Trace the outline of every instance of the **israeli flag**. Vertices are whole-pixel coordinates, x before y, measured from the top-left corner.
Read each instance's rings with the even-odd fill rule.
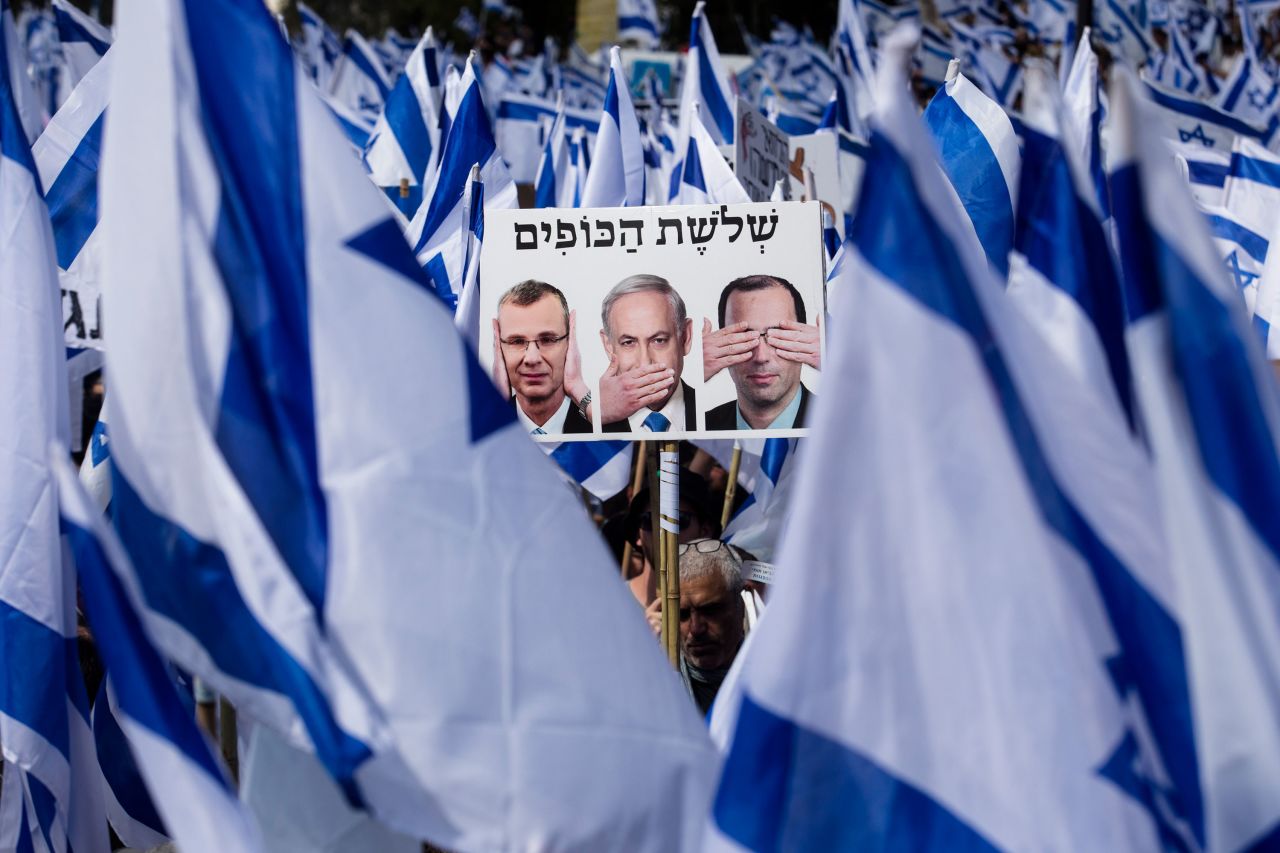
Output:
[[[1146,82],[1147,95],[1157,108],[1151,116],[1162,127],[1167,138],[1186,144],[1197,144],[1208,149],[1226,152],[1231,150],[1234,140],[1238,136],[1253,140],[1266,147],[1270,147],[1278,125],[1258,126],[1226,113],[1200,100],[1191,98],[1153,83]]]
[[[1102,128],[1104,109],[1100,95],[1098,71],[1098,59],[1092,47],[1091,28],[1085,27],[1074,52],[1063,86],[1063,100],[1065,107],[1064,126],[1071,128],[1064,140],[1072,144],[1078,155],[1075,162],[1082,163],[1092,185],[1098,210],[1104,222],[1110,218],[1110,203],[1102,145]]]
[[[110,31],[95,19],[82,11],[67,0],[53,0],[52,6],[68,80],[69,87],[74,88],[106,53],[112,42]]]
[[[749,493],[726,526],[721,538],[749,552],[761,561],[772,563],[785,526],[792,516],[790,503],[794,489],[798,439],[750,439],[742,440],[738,483]]]
[[[238,799],[226,772],[179,696],[138,612],[141,596],[137,574],[129,565],[127,556],[65,459],[65,449],[52,448],[51,463],[57,467],[61,520],[75,558],[75,563],[98,648],[108,673],[106,691],[113,720],[119,723],[167,832],[185,852],[202,853],[230,850],[251,851],[262,849],[255,823]]]
[[[230,698],[239,710],[313,751],[349,797],[389,826],[447,849],[588,848],[606,837],[629,849],[662,851],[692,846],[709,797],[715,752],[598,536],[460,338],[378,193],[347,154],[346,142],[294,62],[261,0],[138,0],[122,9],[103,175],[107,307],[119,331],[110,352],[114,519],[137,575],[142,620],[165,654]],[[441,174],[461,162],[451,151],[459,139],[492,190],[474,130],[484,113],[471,73],[446,145]],[[460,187],[452,234],[463,231]]]
[[[1280,87],[1264,68],[1256,50],[1253,28],[1248,7],[1242,4],[1236,7],[1240,22],[1243,45],[1239,57],[1221,88],[1217,106],[1223,111],[1253,125],[1274,130],[1280,122],[1277,112],[1280,107]]]
[[[25,141],[28,145],[36,139],[40,132],[45,117],[37,93],[27,72],[25,41],[15,23],[10,11],[9,0],[0,0],[0,36],[5,42],[6,65],[0,72],[7,75],[10,95],[24,131]]]
[[[68,346],[102,348],[104,344],[100,311],[102,270],[101,242],[99,237],[98,170],[109,92],[112,58],[110,53],[93,66],[50,122],[32,148],[52,223],[63,304],[63,325]]]
[[[359,159],[363,162],[363,154],[374,132],[375,122],[369,115],[358,111],[337,100],[333,96],[321,93],[321,98],[338,124]]]
[[[469,57],[459,83],[461,98],[456,110],[450,110],[451,124],[443,138],[439,164],[421,204],[411,221],[407,235],[416,255],[438,295],[449,304],[455,305],[463,285],[464,222],[462,218],[462,200],[472,165],[480,165],[480,178],[485,186],[485,204],[490,209],[509,209],[517,206],[516,188],[498,150],[474,67],[474,57]]]
[[[465,244],[463,258],[463,285],[455,318],[455,325],[463,338],[467,340],[478,355],[480,343],[480,254],[483,243],[484,227],[484,188],[478,165],[472,165],[463,199],[462,221],[466,224]]]
[[[1237,138],[1231,149],[1229,163],[1223,186],[1223,205],[1241,222],[1258,233],[1270,234],[1276,230],[1276,216],[1280,208],[1280,157],[1251,140]]]
[[[713,146],[733,144],[734,138],[734,100],[709,23],[704,14],[705,0],[700,0],[694,8],[689,45],[685,60],[678,123],[676,150],[680,158],[685,157],[694,139],[693,124],[701,124],[705,131],[703,135],[711,139]],[[677,165],[668,197],[674,204],[681,189],[675,173],[683,170]]]
[[[146,851],[170,841],[166,827],[150,795],[119,719],[120,713],[108,679],[103,677],[92,705],[90,719],[97,755],[103,778],[106,816],[111,828],[125,846]]]
[[[612,47],[610,74],[604,109],[591,160],[593,164],[584,187],[582,207],[610,207],[643,206],[645,202],[645,165],[643,141],[618,47]]]
[[[415,46],[406,63],[405,72],[396,81],[364,151],[364,160],[371,179],[399,205],[408,217],[412,217],[421,201],[428,170],[432,164],[433,154],[439,146],[441,87],[434,31],[429,29]],[[407,181],[409,196],[401,199],[401,181]]]
[[[857,120],[857,125],[850,124],[845,130],[865,137],[865,120],[873,110],[871,80],[874,73],[874,59],[861,18],[853,0],[841,0],[838,9],[836,39],[836,54],[844,78],[839,88],[846,88],[846,96],[851,99],[852,112],[851,116]]]
[[[1162,844],[1197,847],[1199,790],[1178,627],[1169,614],[1176,597],[1168,576],[1146,459],[1122,422],[1065,372],[1013,310],[959,222],[907,89],[904,68],[915,33],[892,35],[882,65],[866,181],[846,252],[858,268],[836,300],[841,329],[833,332],[831,376],[848,384],[826,395],[800,469],[796,500],[771,600],[740,665],[736,693],[716,701],[736,724],[712,814],[714,838],[726,847],[832,849],[1153,849]],[[854,509],[837,531],[827,521],[832,502]]]
[[[66,361],[62,332],[53,238],[35,167],[9,83],[7,41],[0,38],[0,222],[0,300],[0,395],[5,401],[5,423],[0,429],[0,638],[0,751],[4,763],[0,810],[0,850],[103,851],[108,849],[101,781],[90,731],[88,700],[77,659],[76,595],[74,578],[62,558],[54,474],[47,463],[49,442],[67,443],[69,430]]]
[[[1180,26],[1176,25],[1165,28],[1169,38],[1169,51],[1165,53],[1153,53],[1149,60],[1147,67],[1150,73],[1150,79],[1159,84],[1193,95],[1205,96],[1209,89],[1204,73],[1194,61],[1191,47],[1187,45]]]
[[[624,42],[632,42],[639,50],[654,50],[658,48],[660,36],[658,13],[655,0],[619,0],[617,7],[618,20],[617,24],[618,40]]]
[[[302,42],[301,47],[305,65],[312,79],[323,92],[329,91],[333,71],[342,54],[342,45],[337,36],[327,24],[324,19],[306,4],[298,0],[297,8],[301,25]]]
[[[354,30],[348,30],[344,39],[341,58],[336,67],[329,88],[329,93],[335,100],[356,111],[375,119],[383,109],[391,88],[391,79],[376,51],[360,33]]]
[[[948,69],[946,86],[938,91],[924,112],[924,117],[941,152],[942,165],[967,213],[990,264],[1003,277],[1009,273],[1008,255],[1013,245],[1015,212],[1017,208],[1020,161],[1018,142],[1011,122],[1001,107],[985,95],[960,72],[958,60],[954,60]]]
[[[546,143],[548,130],[558,113],[563,112],[566,133],[577,127],[585,128],[590,142],[594,140],[600,128],[601,112],[598,108],[595,112],[572,108],[563,97],[563,91],[558,91],[553,101],[536,95],[507,92],[498,107],[495,124],[496,141],[513,179],[518,183],[536,183],[539,172],[540,154]]]
[[[574,128],[569,135],[567,172],[564,184],[571,197],[571,202],[568,206],[572,208],[583,208],[583,199],[591,163],[590,153],[585,132],[582,128]]]
[[[598,500],[605,501],[617,495],[630,484],[633,465],[633,443],[626,441],[581,441],[577,442],[539,442],[538,445],[570,481],[586,490]]]
[[[1224,208],[1202,208],[1219,255],[1223,260],[1232,281],[1241,295],[1265,350],[1269,350],[1271,317],[1265,317],[1257,313],[1259,306],[1258,294],[1269,248],[1269,239],[1250,229]]]
[[[1280,453],[1276,447],[1280,415],[1272,373],[1198,213],[1165,157],[1133,75],[1114,67],[1110,98],[1113,113],[1111,185],[1128,320],[1127,342],[1135,367],[1137,400],[1155,464],[1171,564],[1177,581],[1193,700],[1197,770],[1203,791],[1201,847],[1222,850],[1274,847],[1280,837],[1280,730],[1274,723],[1280,711],[1280,532],[1274,509],[1280,499]]]
[[[1230,152],[1207,149],[1197,143],[1182,143],[1166,139],[1166,144],[1174,154],[1174,158],[1197,203],[1203,207],[1221,207],[1225,201],[1225,188],[1231,160]]]
[[[103,406],[89,440],[82,462],[79,474],[82,485],[102,512],[109,513],[111,500],[111,474],[110,443],[106,402],[104,398]]]
[[[750,198],[736,177],[707,130],[698,120],[690,124],[690,133],[684,154],[672,170],[672,204],[699,204],[742,203],[749,202]]]
[[[546,136],[535,182],[535,208],[574,208],[574,186],[569,179],[570,138],[566,131],[563,92],[557,95],[557,110]]]
[[[1093,187],[1067,127],[1068,118],[1052,76],[1044,67],[1028,67],[1024,99],[1021,191],[1018,206],[1008,292],[1047,343],[1079,381],[1096,392],[1134,425],[1131,370],[1125,348],[1122,292]]]

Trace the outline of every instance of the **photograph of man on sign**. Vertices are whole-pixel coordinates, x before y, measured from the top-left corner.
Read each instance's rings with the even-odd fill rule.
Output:
[[[696,391],[682,380],[684,361],[692,345],[692,321],[688,317],[684,301],[667,279],[654,275],[640,274],[627,277],[612,288],[602,301],[602,327],[600,335],[609,363],[599,385],[602,427],[604,432],[667,432],[671,430],[696,430]]]
[[[581,371],[576,365],[576,348],[573,344],[574,317],[562,292],[553,285],[538,280],[526,280],[512,287],[500,299],[494,324],[494,378],[500,392],[506,392],[515,406],[519,420],[532,436],[591,433],[592,423],[575,405],[586,395],[585,385],[576,398],[565,392],[566,374],[571,379]]]
[[[731,281],[721,293],[718,310],[719,330],[713,331],[709,320],[704,320],[703,336],[704,382],[726,367],[737,392],[737,399],[712,408],[705,415],[706,430],[787,429],[805,427],[805,417],[815,395],[801,384],[801,369],[806,364],[816,370],[820,369],[820,331],[817,325],[807,324],[804,301],[795,287],[786,279],[769,275],[750,275]]]

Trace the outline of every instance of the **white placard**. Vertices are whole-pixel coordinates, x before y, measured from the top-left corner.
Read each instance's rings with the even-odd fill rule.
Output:
[[[739,97],[736,108],[737,128],[733,161],[734,173],[753,202],[769,202],[777,181],[787,177],[792,155],[788,135],[779,129],[746,101]]]
[[[488,214],[481,261],[480,356],[486,371],[511,387],[513,404],[537,440],[654,438],[651,406],[667,419],[666,438],[805,436],[804,424],[817,391],[825,338],[818,320],[823,310],[823,263],[819,206],[813,203],[790,202],[575,210],[503,210]],[[704,379],[704,327],[712,334],[705,342],[712,347],[720,339],[722,295],[727,324],[746,323],[757,344],[744,343],[751,356]],[[605,374],[640,370],[637,366],[662,365],[673,375],[658,391],[663,396],[636,410],[623,404],[617,377],[601,387]],[[602,310],[609,294],[640,274],[666,283],[669,293],[653,289],[614,297],[611,336],[606,336]],[[582,394],[561,396],[576,362],[592,398],[589,423],[572,403]],[[574,337],[560,340],[567,331],[559,296],[576,319]],[[676,318],[681,304],[687,317],[682,337]],[[511,288],[529,281],[538,283],[518,296]],[[606,424],[602,412],[624,413]]]

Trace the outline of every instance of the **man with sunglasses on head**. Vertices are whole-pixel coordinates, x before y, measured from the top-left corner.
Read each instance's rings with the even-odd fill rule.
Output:
[[[566,374],[580,375],[580,368],[568,363],[577,353],[570,347],[576,316],[569,311],[565,297],[558,288],[541,281],[527,280],[512,287],[500,299],[494,324],[494,377],[499,389],[512,397],[520,421],[531,435],[590,433],[591,423],[578,406],[589,402],[585,386],[578,389],[579,396],[572,398],[565,388]]]
[[[744,588],[743,561],[749,556],[734,546],[716,539],[696,539],[679,546],[680,596],[680,647],[683,669],[694,699],[701,713],[706,714],[745,639],[746,615],[742,592]],[[648,612],[650,625],[660,631],[661,607],[658,601]]]

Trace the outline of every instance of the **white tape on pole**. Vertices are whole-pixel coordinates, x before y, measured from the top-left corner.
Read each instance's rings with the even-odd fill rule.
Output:
[[[678,535],[680,531],[679,520],[679,452],[660,451],[659,461],[660,467],[660,512],[662,529]]]

